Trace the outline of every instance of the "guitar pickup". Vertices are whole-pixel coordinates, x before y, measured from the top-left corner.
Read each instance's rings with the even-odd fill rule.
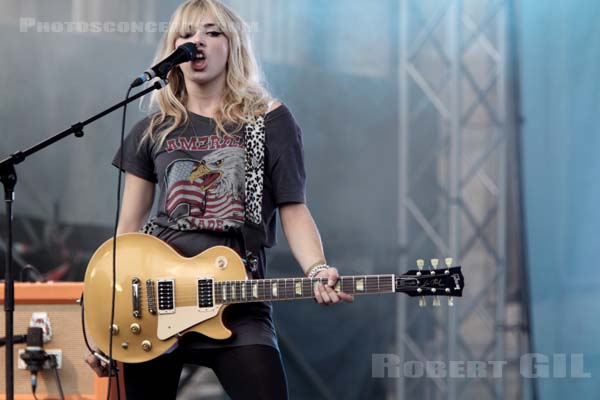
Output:
[[[158,314],[170,314],[175,313],[175,288],[173,279],[165,279],[163,280],[158,280],[157,283],[158,294],[157,298],[158,304]]]
[[[199,278],[197,281],[197,295],[198,307],[201,311],[205,311],[214,307],[213,278]]]

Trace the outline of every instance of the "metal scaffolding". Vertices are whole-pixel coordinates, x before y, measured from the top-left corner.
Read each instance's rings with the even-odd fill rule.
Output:
[[[418,308],[414,300],[400,297],[398,301],[397,352],[403,361],[444,361],[445,371],[425,371],[414,376],[405,370],[395,384],[396,398],[447,399],[519,398],[523,390],[515,360],[522,349],[507,326],[521,323],[522,306],[519,302],[509,303],[506,294],[507,270],[507,147],[514,123],[507,122],[507,52],[508,0],[482,2],[402,0],[399,11],[400,43],[398,82],[399,90],[399,247],[406,250],[399,259],[403,267],[428,254],[436,258],[453,256],[456,264],[462,264],[466,283],[464,297],[455,301],[455,307]],[[452,362],[480,361],[486,363],[487,377],[476,376],[468,369],[451,369]],[[489,361],[504,361],[502,379],[493,379]],[[460,378],[449,378],[451,373],[458,374]]]

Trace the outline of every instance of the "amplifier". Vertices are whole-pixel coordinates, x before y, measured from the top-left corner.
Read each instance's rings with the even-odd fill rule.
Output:
[[[44,343],[44,351],[60,355],[60,366],[58,370],[64,394],[67,399],[91,400],[107,398],[108,378],[98,378],[84,360],[84,356],[87,352],[83,337],[81,323],[81,309],[77,301],[82,294],[83,283],[57,283],[15,283],[14,335],[26,334],[32,315],[47,315],[52,331],[51,341]],[[29,371],[19,368],[19,349],[25,349],[25,343],[14,345],[14,390],[15,398],[20,400],[33,399],[31,388]],[[36,392],[38,399],[59,398],[59,390],[52,370],[45,369],[38,374],[38,384]],[[4,346],[0,350],[0,400],[6,399],[5,350]],[[0,337],[5,337],[5,314],[2,306],[0,313]],[[0,284],[0,304],[4,304],[4,284]],[[116,398],[115,390],[111,398]]]

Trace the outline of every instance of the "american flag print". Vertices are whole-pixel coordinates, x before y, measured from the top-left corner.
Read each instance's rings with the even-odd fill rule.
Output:
[[[171,228],[181,230],[196,230],[226,231],[232,228],[240,227],[244,221],[244,200],[243,196],[244,174],[244,149],[230,147],[217,150],[203,157],[200,161],[187,159],[174,161],[167,167],[166,184],[165,211],[173,223]]]

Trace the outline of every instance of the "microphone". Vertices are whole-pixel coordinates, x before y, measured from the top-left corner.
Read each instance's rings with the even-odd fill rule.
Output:
[[[174,52],[165,59],[154,66],[147,70],[132,82],[131,87],[132,88],[139,86],[148,81],[156,77],[165,78],[171,69],[173,69],[176,65],[193,60],[196,56],[197,52],[196,44],[189,42],[177,47]]]
[[[29,327],[27,333],[27,343],[25,351],[20,357],[26,364],[28,369],[31,373],[31,381],[32,391],[34,394],[37,387],[37,377],[38,371],[42,370],[44,364],[48,357],[47,353],[43,349],[43,332],[41,327]]]

